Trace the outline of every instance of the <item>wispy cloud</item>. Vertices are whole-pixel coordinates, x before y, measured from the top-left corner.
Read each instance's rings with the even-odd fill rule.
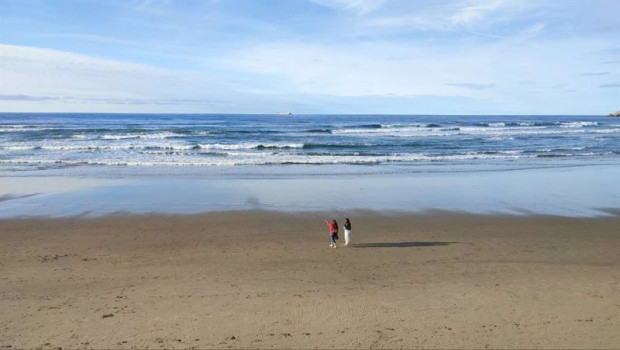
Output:
[[[492,88],[496,85],[494,84],[489,84],[469,83],[446,83],[443,85],[450,86],[461,87],[463,88],[477,90],[483,90]]]
[[[10,94],[0,94],[0,101],[58,101],[71,104],[91,103],[125,105],[166,105],[207,104],[222,103],[223,101],[204,99],[190,99],[186,98],[158,99],[132,98],[128,97],[124,98],[88,97],[66,96],[38,96],[19,94],[12,95]]]
[[[610,72],[585,72],[581,74],[584,76],[602,76],[610,74]]]
[[[485,20],[490,15],[505,7],[509,2],[505,0],[473,0],[475,1],[470,1],[468,5],[462,8],[448,18],[453,27],[454,26],[472,27]]]
[[[515,49],[500,47],[483,49],[476,47],[461,49],[458,55],[448,55],[442,47],[405,47],[382,43],[369,43],[363,46],[323,45],[282,43],[259,45],[236,53],[225,59],[222,64],[226,64],[229,70],[241,71],[261,77],[277,78],[280,83],[277,88],[283,91],[301,91],[308,93],[341,96],[360,96],[375,95],[408,96],[420,95],[433,96],[457,96],[473,98],[487,98],[496,94],[494,81],[507,81],[509,86],[513,80],[510,76],[522,63],[512,63]]]
[[[361,16],[365,15],[372,12],[381,6],[386,0],[312,0],[314,3],[331,8],[342,11],[346,11],[354,13]]]
[[[134,11],[144,12],[153,15],[161,15],[169,13],[170,0],[132,0],[127,2],[127,6]]]
[[[616,83],[614,84],[606,84],[600,85],[597,87],[602,88],[620,88],[620,83]]]
[[[0,94],[0,101],[4,100],[5,101],[40,101],[55,100],[59,99],[57,97],[45,96],[36,96],[20,94]]]
[[[54,102],[70,104],[88,103],[118,105],[194,105],[217,104],[223,99],[234,98],[235,94],[229,87],[233,84],[229,79],[211,76],[200,72],[170,71],[146,65],[101,59],[78,54],[53,50],[0,44],[0,74],[4,82],[0,87],[0,100],[7,102]]]
[[[122,39],[110,37],[99,35],[88,34],[82,33],[40,33],[39,36],[46,38],[56,38],[73,40],[77,40],[87,42],[94,42],[98,43],[118,45],[127,46],[138,46],[139,42]]]
[[[432,3],[426,6],[417,6],[397,15],[371,18],[364,23],[366,26],[378,28],[406,28],[429,31],[451,31],[460,30],[474,34],[492,37],[503,37],[497,34],[482,32],[481,29],[500,23],[516,19],[535,8],[535,4],[526,4],[522,1],[516,0],[463,0],[449,3]],[[532,35],[544,28],[544,24],[537,24],[522,30],[521,35],[527,34]]]
[[[363,112],[370,106],[393,106],[393,110],[410,111],[412,104],[427,103],[422,110],[440,111],[450,101],[489,108],[555,108],[557,113],[595,108],[606,109],[613,103],[618,61],[617,35],[607,27],[599,30],[600,18],[614,22],[606,0],[584,4],[578,1],[468,0],[283,0],[179,1],[168,0],[78,1],[81,16],[75,16],[75,2],[60,1],[53,6],[39,2],[24,2],[14,0],[12,13],[0,13],[0,20],[9,23],[5,37],[14,45],[0,45],[0,111],[38,105],[43,111],[54,106],[102,110],[106,107],[136,111],[184,110],[201,111],[267,111],[282,104],[293,107],[325,105],[326,109],[337,106]],[[566,91],[578,88],[567,100]]]
[[[526,38],[530,38],[535,36],[542,32],[545,28],[547,24],[541,23],[537,23],[533,25],[528,27],[527,27],[520,32],[518,36],[522,39]]]

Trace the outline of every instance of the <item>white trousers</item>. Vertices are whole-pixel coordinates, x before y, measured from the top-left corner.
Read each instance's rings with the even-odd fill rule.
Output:
[[[350,232],[352,231],[344,229],[346,230],[344,230],[345,245],[348,245],[350,241]]]

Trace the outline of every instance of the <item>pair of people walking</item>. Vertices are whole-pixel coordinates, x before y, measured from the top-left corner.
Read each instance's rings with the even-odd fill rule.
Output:
[[[325,220],[326,225],[329,227],[330,241],[330,247],[337,248],[336,241],[339,239],[338,234],[339,229],[337,221],[334,219],[330,220]],[[345,242],[345,247],[350,243],[351,223],[348,217],[345,220],[344,226]]]

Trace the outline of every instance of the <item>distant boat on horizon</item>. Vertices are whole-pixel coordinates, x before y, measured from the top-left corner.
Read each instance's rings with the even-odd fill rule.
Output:
[[[292,115],[292,113],[290,112],[278,112],[277,115]]]

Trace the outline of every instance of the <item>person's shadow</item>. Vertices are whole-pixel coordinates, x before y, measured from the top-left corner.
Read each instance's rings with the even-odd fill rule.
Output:
[[[389,248],[394,247],[398,248],[411,247],[424,247],[443,246],[447,246],[447,245],[459,243],[460,242],[378,242],[374,243],[353,243],[348,246],[355,248]]]

